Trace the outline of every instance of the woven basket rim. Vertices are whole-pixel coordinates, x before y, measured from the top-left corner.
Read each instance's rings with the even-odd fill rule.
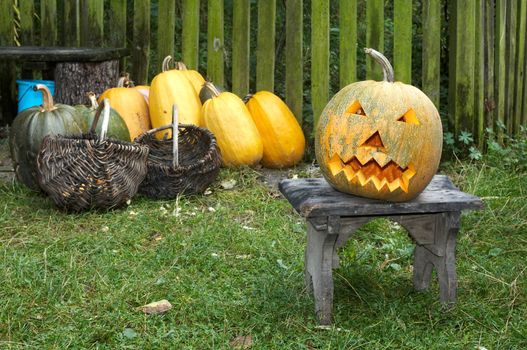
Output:
[[[221,154],[214,135],[210,130],[191,124],[179,124],[177,129],[186,129],[199,131],[210,140],[210,144],[205,155],[215,152]],[[154,163],[147,159],[148,167],[155,167],[158,169],[167,169],[175,172],[182,171],[191,171],[203,165],[208,160],[203,157],[186,166],[181,166],[173,167],[170,165],[157,162]],[[134,142],[149,147],[148,138],[150,138],[154,141],[164,144],[168,143],[172,144],[172,139],[156,139],[151,129],[145,132],[135,138]],[[166,126],[159,129],[166,129],[171,128],[171,124]],[[155,132],[159,132],[158,128]]]

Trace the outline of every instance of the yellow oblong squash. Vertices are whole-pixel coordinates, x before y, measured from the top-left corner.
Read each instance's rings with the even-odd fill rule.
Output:
[[[205,125],[215,136],[221,151],[223,166],[234,167],[244,165],[255,165],[261,160],[263,153],[263,145],[258,131],[247,108],[241,99],[235,94],[228,92],[219,93],[212,84],[207,82],[204,86],[214,90],[213,97],[205,102],[202,108],[202,116]]]
[[[194,70],[189,70],[186,65],[182,62],[177,62],[175,66],[175,70],[176,69],[185,75],[186,77],[192,85],[198,96],[202,87],[205,82],[205,80],[201,74],[198,71]]]
[[[186,71],[174,70],[166,70],[157,75],[152,81],[150,86],[149,101],[150,116],[152,127],[154,128],[166,125],[172,123],[172,117],[171,113],[173,104],[176,104],[179,112],[179,123],[186,124],[202,125],[200,120],[201,110],[201,103],[194,87],[188,78]],[[166,135],[170,138],[171,132],[169,130],[155,134],[158,138],[162,138]]]
[[[117,87],[108,89],[101,94],[98,100],[100,104],[105,98],[108,98],[112,107],[124,120],[129,131],[131,140],[133,140],[142,133],[150,129],[150,121],[148,104],[145,100],[144,96],[127,82],[128,78],[123,76],[119,81]]]
[[[305,148],[305,138],[302,130],[294,115],[289,108],[279,97],[272,93],[267,91],[261,91],[251,96],[247,104],[248,109],[258,130],[262,140],[263,146],[263,152],[262,165],[269,168],[284,168],[293,166],[301,160],[303,156]]]

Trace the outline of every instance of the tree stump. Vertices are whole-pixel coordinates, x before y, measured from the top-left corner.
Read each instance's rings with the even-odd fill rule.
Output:
[[[119,59],[99,62],[58,62],[55,67],[55,94],[54,98],[56,102],[71,105],[83,104],[87,102],[86,93],[92,91],[98,96],[107,89],[115,86],[119,76]]]

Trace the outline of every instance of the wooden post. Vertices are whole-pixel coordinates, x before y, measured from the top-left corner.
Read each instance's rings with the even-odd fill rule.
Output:
[[[220,86],[224,86],[224,8],[224,4],[223,0],[208,0],[208,31],[207,54],[207,76],[215,83]]]
[[[475,116],[474,132],[474,140],[479,147],[483,147],[484,143],[485,113],[485,78],[484,73],[486,68],[484,52],[484,18],[485,0],[476,0],[476,4],[475,9],[476,13],[475,20],[475,66],[474,89],[474,94],[475,108],[474,112]]]
[[[249,62],[250,44],[250,0],[233,0],[233,16],[232,39],[232,91],[243,99],[249,92],[250,60]]]
[[[484,75],[484,107],[485,105],[484,114],[485,122],[484,126],[490,128],[494,128],[494,114],[495,104],[494,63],[494,17],[495,13],[494,4],[495,0],[485,0],[484,27],[484,60],[485,64]]]
[[[20,32],[19,41],[21,45],[34,45],[34,30],[33,21],[35,13],[34,2],[33,0],[19,0],[20,26]],[[32,69],[21,67],[21,75],[22,79],[33,79],[33,73]]]
[[[339,15],[339,30],[340,34],[339,43],[339,79],[340,89],[351,83],[355,82],[357,79],[356,72],[357,50],[357,0],[340,0]]]
[[[384,49],[384,0],[369,0],[366,4],[366,47],[371,48],[383,53]],[[370,57],[366,57],[366,78],[380,81],[383,77],[382,68],[377,64]]]
[[[462,131],[466,131],[473,132],[475,123],[474,92],[475,46],[475,0],[468,0],[466,1],[453,1],[455,7],[450,10],[454,15],[449,24],[451,32],[450,49],[450,63],[451,69],[449,77],[449,115],[453,130],[456,136]]]
[[[88,47],[101,47],[103,43],[103,24],[104,0],[81,0],[81,17],[80,15],[81,29],[80,38],[81,46]]]
[[[285,60],[286,70],[285,74],[286,96],[286,102],[301,125],[303,118],[302,114],[303,102],[303,0],[288,0],[286,3],[286,37]]]
[[[395,0],[394,5],[394,53],[393,57],[396,82],[399,81],[411,84],[412,76],[411,77],[412,69],[412,0]],[[422,32],[428,31],[428,27],[427,29]]]
[[[494,73],[495,71],[494,81],[496,89],[496,105],[494,119],[496,121],[500,121],[504,126],[505,122],[505,110],[506,84],[506,65],[507,63],[505,53],[506,55],[506,23],[507,19],[506,14],[506,4],[507,0],[496,0],[495,9],[495,19],[494,52]],[[503,138],[503,130],[499,129],[498,132],[498,137],[501,142]]]
[[[80,11],[79,4],[79,0],[65,0],[64,3],[63,14],[64,12],[63,33],[62,31],[64,45],[68,47],[78,47],[80,42],[80,38],[79,11]]]
[[[276,0],[258,0],[258,21],[257,44],[256,55],[257,59],[256,68],[256,90],[258,91],[263,90],[274,91],[275,57],[275,31],[276,9]]]
[[[15,84],[16,74],[15,65],[11,62],[0,62],[0,125],[9,125],[16,115],[16,89]],[[13,45],[14,34],[13,17],[13,9],[11,1],[0,1],[0,45]]]
[[[148,83],[148,73],[150,44],[150,0],[134,0],[134,14],[132,60],[132,80],[138,85]]]
[[[199,28],[200,0],[183,0],[182,23],[183,28],[182,31],[182,55],[183,61],[189,69],[198,69],[199,59]]]
[[[57,13],[56,0],[50,0],[41,2],[41,46],[52,46],[56,45],[57,41]]]
[[[507,25],[506,34],[507,40],[506,51],[507,67],[505,73],[506,80],[505,93],[505,123],[507,132],[510,136],[513,132],[514,110],[514,100],[516,96],[515,91],[517,77],[516,76],[516,61],[517,41],[516,43],[517,35],[517,18],[518,0],[507,0]]]
[[[514,134],[518,134],[520,130],[520,126],[522,121],[523,89],[525,70],[525,49],[526,33],[527,1],[519,1],[518,21],[517,40],[518,45],[517,49],[516,70],[515,82],[516,86],[516,92],[513,125],[512,130]]]
[[[159,0],[158,9],[157,46],[157,71],[161,71],[163,59],[169,55],[173,57],[174,53],[175,15],[175,2],[172,0]]]
[[[126,40],[127,38],[126,32],[127,14],[127,0],[113,0],[110,2],[109,15],[111,19],[109,26],[109,32],[107,32],[108,43],[110,47],[119,48],[123,48],[127,46]],[[126,59],[122,58],[120,61],[120,68],[122,71],[126,71]]]
[[[329,95],[329,6],[329,0],[312,1],[311,28],[311,44],[312,48],[311,71],[311,90],[313,113],[313,128],[316,129],[320,115],[328,101]]]
[[[441,0],[423,0],[423,28],[427,28],[423,32],[422,55],[422,81],[423,91],[433,102],[438,110],[440,105],[440,82],[441,32]]]

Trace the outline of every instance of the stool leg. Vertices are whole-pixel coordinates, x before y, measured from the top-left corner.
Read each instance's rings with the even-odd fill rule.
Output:
[[[459,230],[459,213],[444,213],[436,227],[440,232],[436,232],[436,244],[441,244],[444,249],[444,255],[440,257],[435,265],[438,277],[440,289],[440,301],[444,304],[451,304],[455,303],[456,299],[457,281],[455,251],[457,234]],[[438,235],[440,239],[438,243],[437,241]]]
[[[425,290],[429,287],[433,266],[436,270],[440,289],[440,301],[444,304],[455,303],[456,297],[457,281],[455,263],[455,255],[456,237],[459,230],[459,212],[453,212],[451,213],[446,213],[431,215],[429,225],[421,225],[432,230],[433,238],[433,243],[425,244],[416,244],[414,255],[414,270],[413,281],[415,289],[420,290]],[[415,232],[411,235],[416,236],[424,237],[426,234]]]
[[[306,282],[311,281],[312,289],[315,301],[315,313],[320,324],[325,325],[330,324],[331,320],[333,299],[333,278],[332,274],[333,262],[333,255],[337,253],[335,251],[338,234],[328,234],[327,231],[317,231],[308,221],[308,240],[305,257],[305,270]],[[305,285],[309,291],[310,284]]]
[[[429,254],[432,254],[427,249],[420,245],[416,245],[414,253],[413,281],[414,288],[417,290],[423,291],[429,288],[433,265],[430,260],[431,260]]]

